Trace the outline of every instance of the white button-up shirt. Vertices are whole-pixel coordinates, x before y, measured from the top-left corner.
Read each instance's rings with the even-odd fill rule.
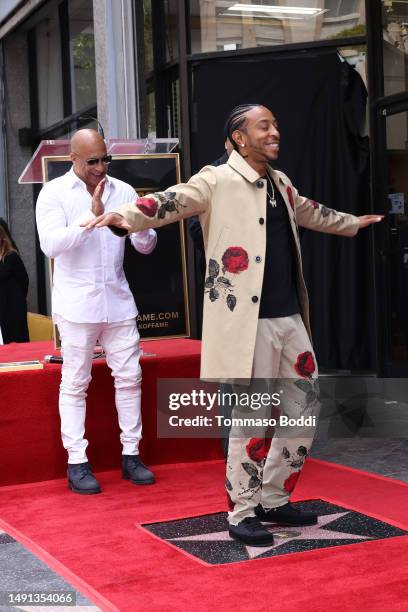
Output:
[[[84,183],[71,169],[66,174],[47,183],[43,187],[37,200],[36,213],[37,225],[41,248],[46,255],[54,260],[52,303],[53,320],[58,320],[59,316],[69,321],[80,323],[115,322],[129,319],[137,316],[137,309],[123,270],[123,262],[125,239],[114,235],[107,227],[87,230],[79,226],[83,222],[94,217],[91,208],[92,199]],[[133,201],[138,195],[130,185],[111,177],[106,177],[102,200],[106,212],[122,204]],[[141,253],[148,254],[155,248],[157,240],[156,232],[150,229],[131,234],[130,239],[134,248]]]

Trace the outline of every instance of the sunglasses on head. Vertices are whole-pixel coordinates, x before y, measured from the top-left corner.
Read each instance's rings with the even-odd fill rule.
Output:
[[[105,156],[98,158],[90,158],[84,161],[89,166],[94,166],[101,162],[106,165],[111,163],[112,159],[112,155],[105,155]]]

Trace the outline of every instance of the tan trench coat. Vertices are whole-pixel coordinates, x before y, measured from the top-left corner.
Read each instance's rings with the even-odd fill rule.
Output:
[[[266,182],[235,150],[226,164],[217,167],[206,166],[185,184],[176,185],[163,192],[152,194],[116,209],[131,226],[133,231],[164,225],[197,214],[202,225],[207,264],[203,322],[201,366],[201,378],[206,379],[226,380],[251,378],[261,292],[263,280],[266,243]],[[269,168],[270,173],[279,189],[287,207],[296,249],[297,287],[303,321],[310,336],[309,307],[308,296],[303,276],[298,226],[338,235],[353,236],[358,232],[358,220],[355,216],[335,211],[300,195],[283,173]]]

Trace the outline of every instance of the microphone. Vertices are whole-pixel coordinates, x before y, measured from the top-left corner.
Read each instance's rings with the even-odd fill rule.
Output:
[[[63,357],[61,356],[48,355],[44,356],[44,362],[49,363],[62,364],[63,362]]]
[[[91,119],[95,121],[97,123],[98,127],[98,131],[101,135],[104,140],[105,140],[105,138],[104,131],[101,124],[97,118],[97,117],[90,115],[82,115],[77,118],[80,120],[87,120]]]

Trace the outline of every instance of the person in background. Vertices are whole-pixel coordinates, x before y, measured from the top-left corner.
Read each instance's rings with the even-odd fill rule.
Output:
[[[47,256],[54,259],[52,306],[53,319],[60,333],[63,359],[59,404],[63,445],[68,452],[68,485],[73,492],[81,494],[94,494],[102,491],[91,470],[86,453],[88,443],[85,437],[86,392],[91,379],[91,368],[95,345],[99,341],[106,354],[106,359],[114,377],[116,405],[121,432],[122,454],[122,477],[137,485],[154,484],[154,475],[141,461],[138,448],[142,430],[141,413],[141,379],[139,336],[136,323],[137,309],[123,270],[125,241],[108,231],[85,232],[80,226],[81,220],[93,218],[129,199],[138,197],[133,187],[106,174],[110,161],[104,140],[96,130],[83,129],[76,132],[71,140],[71,154],[72,168],[64,175],[45,184],[38,197],[36,215],[41,248]],[[130,236],[131,245],[140,253],[150,254],[156,246],[157,238],[155,230],[146,230]],[[92,207],[92,195],[101,178],[106,180],[103,196],[96,207]]]
[[[19,251],[19,250],[14,240],[11,235],[8,225],[5,220],[1,217],[0,218],[0,227],[2,227],[5,231],[7,235],[11,241],[13,247],[18,253]]]
[[[8,229],[7,225],[3,219],[0,219],[0,344],[7,344],[13,342],[29,342],[29,337],[27,319],[27,307],[26,300],[29,283],[29,279],[26,269]]]

